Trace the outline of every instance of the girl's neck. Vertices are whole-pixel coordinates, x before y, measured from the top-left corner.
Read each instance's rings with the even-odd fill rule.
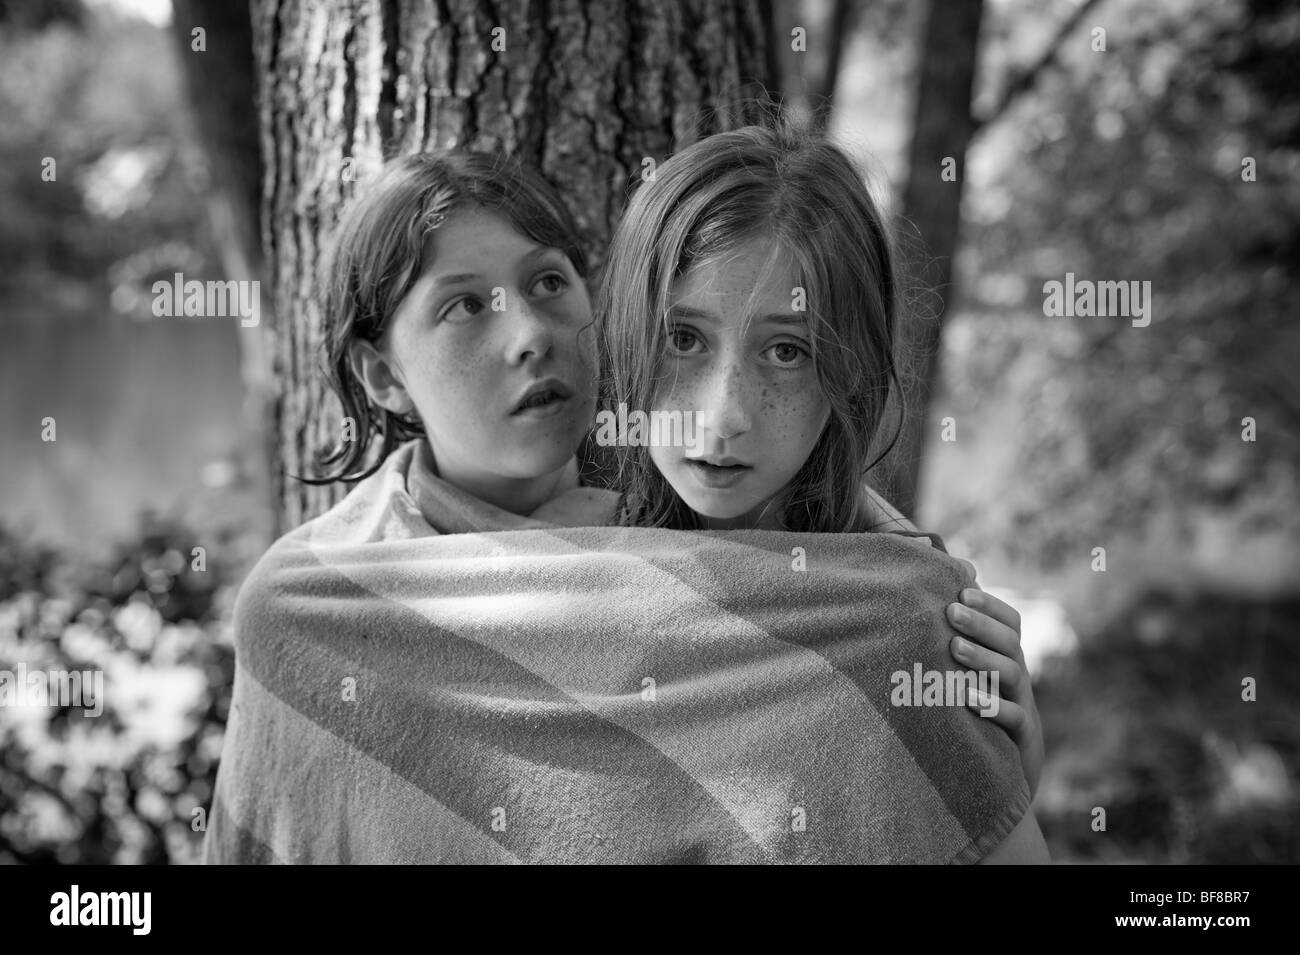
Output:
[[[779,519],[779,508],[774,502],[770,501],[746,513],[732,518],[714,518],[702,514],[698,515],[707,530],[783,530],[782,524]]]
[[[520,479],[438,466],[427,440],[421,442],[420,452],[426,472],[489,504],[518,515],[528,515],[555,496],[580,486],[578,464],[576,455],[570,457],[566,463],[554,471],[536,477]]]

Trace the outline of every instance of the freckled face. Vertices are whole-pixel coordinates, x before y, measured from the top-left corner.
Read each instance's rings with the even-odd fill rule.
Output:
[[[420,277],[398,310],[382,344],[400,369],[401,379],[424,424],[440,475],[471,489],[491,480],[533,480],[565,467],[591,424],[594,410],[594,344],[590,328],[591,308],[586,287],[562,251],[543,247],[517,231],[509,220],[492,211],[473,209],[453,214],[430,235]],[[542,395],[537,406],[520,412],[519,405],[532,384],[554,378],[558,393],[550,402]]]
[[[778,527],[775,509],[766,505],[791,481],[808,458],[829,419],[829,404],[817,379],[811,357],[810,334],[802,314],[793,311],[794,264],[768,240],[758,238],[715,260],[699,263],[674,284],[669,334],[653,410],[695,412],[697,440],[689,447],[651,447],[650,457],[684,502],[714,527]]]

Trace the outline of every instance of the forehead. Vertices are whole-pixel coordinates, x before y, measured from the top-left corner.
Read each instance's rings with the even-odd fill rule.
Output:
[[[439,273],[477,271],[488,265],[519,258],[543,248],[518,230],[508,217],[497,211],[478,206],[471,206],[452,211],[425,236],[422,265],[425,272]]]
[[[741,320],[759,313],[792,311],[793,290],[798,283],[798,268],[794,257],[774,238],[756,237],[739,244],[731,249],[699,261],[673,283],[671,304],[714,313],[718,318]]]

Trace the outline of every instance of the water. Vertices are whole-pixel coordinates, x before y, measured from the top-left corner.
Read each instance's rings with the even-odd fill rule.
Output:
[[[119,314],[91,295],[86,308],[54,307],[49,303],[14,306],[8,299],[0,316],[0,492],[0,522],[31,529],[38,537],[93,552],[134,528],[140,508],[170,509],[203,492],[204,467],[211,481],[213,463],[229,456],[245,438],[241,419],[243,396],[238,364],[237,322],[233,319],[138,319]],[[54,417],[57,441],[42,442],[42,418]]]

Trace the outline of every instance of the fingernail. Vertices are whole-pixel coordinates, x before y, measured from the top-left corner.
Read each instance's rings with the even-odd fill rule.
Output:
[[[967,588],[961,593],[962,602],[971,606],[978,606],[981,591],[971,588]]]
[[[971,618],[970,612],[962,605],[954,603],[950,605],[950,610],[951,616],[956,622],[964,624],[969,623]]]
[[[954,655],[958,657],[965,657],[968,655],[969,645],[967,641],[959,637],[954,637],[952,646]]]

